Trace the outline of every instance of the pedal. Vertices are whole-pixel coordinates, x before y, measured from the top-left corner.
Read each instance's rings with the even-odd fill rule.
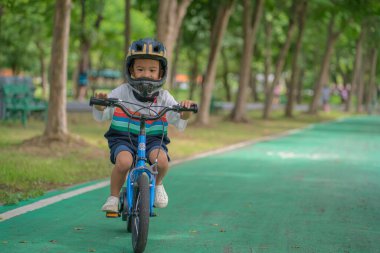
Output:
[[[106,212],[106,217],[109,218],[116,218],[120,217],[120,214],[116,212]]]

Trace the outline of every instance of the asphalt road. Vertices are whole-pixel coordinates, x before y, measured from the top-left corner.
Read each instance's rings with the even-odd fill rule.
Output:
[[[156,253],[201,252],[266,252],[321,252],[380,253],[380,116],[348,118],[342,121],[316,125],[284,137],[257,143],[225,153],[200,158],[173,166],[164,183],[169,196],[169,205],[166,209],[156,210],[159,216],[151,219],[148,242],[146,252]],[[99,210],[108,193],[108,186],[99,188],[0,222],[0,252],[8,253],[77,252],[132,252],[131,235],[126,232],[124,223],[119,219],[107,219]],[[0,207],[0,213],[33,202],[29,201],[13,207]]]

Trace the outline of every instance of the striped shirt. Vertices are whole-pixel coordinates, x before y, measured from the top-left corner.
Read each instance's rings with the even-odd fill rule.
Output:
[[[122,100],[127,101],[134,104],[124,103],[129,112],[136,115],[143,114],[148,114],[153,116],[160,112],[165,106],[170,106],[178,104],[178,103],[169,92],[163,89],[159,91],[159,95],[154,103],[150,102],[141,102],[134,97],[133,91],[128,84],[122,84],[108,94],[108,98],[118,98]],[[109,142],[114,142],[114,139],[119,137],[123,139],[131,134],[136,137],[139,134],[140,126],[139,120],[129,118],[120,108],[114,108],[108,107],[103,111],[99,111],[93,107],[93,117],[98,121],[112,120],[109,130],[105,135]],[[154,121],[150,120],[146,121],[146,129],[147,139],[150,136],[161,136],[162,134],[167,135],[168,124],[171,124],[181,131],[185,129],[187,124],[187,120],[182,120],[179,113],[170,111],[165,114],[162,118]],[[111,143],[108,144],[112,147]]]

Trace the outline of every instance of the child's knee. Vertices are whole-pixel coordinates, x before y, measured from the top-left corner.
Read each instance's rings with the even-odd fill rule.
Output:
[[[119,171],[124,173],[128,171],[131,167],[133,163],[133,158],[131,153],[127,151],[121,151],[117,156],[115,165],[116,167]]]
[[[150,153],[150,159],[151,163],[154,163],[157,158],[158,163],[158,167],[162,169],[168,169],[169,165],[168,157],[165,151],[164,150],[156,149]],[[157,156],[158,153],[158,158]]]

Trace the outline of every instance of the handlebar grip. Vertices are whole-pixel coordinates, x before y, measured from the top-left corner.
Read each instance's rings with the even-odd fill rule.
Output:
[[[180,107],[179,105],[178,110],[181,111],[191,111],[195,113],[199,112],[198,111],[198,108],[197,104],[193,104],[189,107],[191,108]]]
[[[198,105],[196,104],[192,104],[190,108],[194,113],[197,113],[198,111]]]
[[[90,106],[97,105],[106,106],[110,106],[110,102],[104,99],[100,99],[95,97],[91,97],[90,100],[89,104]]]

